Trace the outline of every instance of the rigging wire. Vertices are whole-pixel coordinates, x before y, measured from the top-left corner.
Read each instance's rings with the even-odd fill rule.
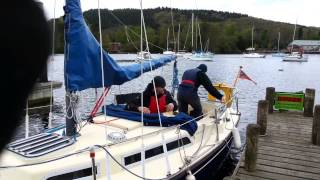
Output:
[[[108,11],[115,19],[117,21],[122,25],[125,26],[127,25],[117,17],[112,11]],[[128,26],[128,30],[134,34],[132,35],[136,35],[135,36],[140,38],[140,35],[130,28]],[[161,47],[150,42],[149,43],[149,44],[159,49],[164,51],[165,49]],[[104,4],[103,1],[102,4]]]
[[[54,63],[55,47],[55,38],[56,24],[55,20],[56,16],[56,0],[54,0],[53,18],[53,24],[52,41],[52,51],[50,61],[53,67],[53,71],[54,69]],[[52,128],[52,124],[53,116],[52,112],[53,100],[53,78],[51,79],[50,88],[50,108],[48,120],[48,128]],[[47,64],[47,68],[48,70],[48,66]]]
[[[128,32],[128,28],[129,27],[125,26],[125,32],[127,39],[128,42],[132,44],[132,45],[136,50],[136,51],[140,50],[138,48],[133,41],[130,36]],[[141,50],[142,52],[142,49]]]
[[[99,27],[99,35],[100,51],[100,55],[101,69],[102,87],[105,87],[104,78],[104,70],[103,53],[103,47],[102,36],[101,19],[100,4],[100,0],[98,0],[98,9]],[[110,162],[110,158],[108,154],[106,157],[106,169],[107,179],[110,180],[111,180],[111,175]],[[106,145],[107,143],[107,136],[108,138],[107,129],[107,125],[105,125],[105,131]],[[106,106],[103,106],[104,110],[104,116],[106,119]],[[103,97],[102,101],[104,102],[105,98]]]

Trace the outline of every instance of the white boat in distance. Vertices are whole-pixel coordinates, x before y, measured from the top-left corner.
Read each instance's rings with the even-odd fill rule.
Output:
[[[296,22],[294,27],[293,36],[292,40],[291,47],[290,51],[291,53],[283,58],[283,61],[290,62],[307,62],[308,60],[308,56],[304,55],[304,49],[301,47],[298,48],[298,51],[300,52],[294,52],[293,49],[294,51],[294,46],[293,41],[294,43],[296,29],[297,25],[297,22]]]
[[[249,53],[244,53],[243,56],[245,58],[265,58],[266,56],[262,54],[256,53],[254,53],[255,50],[253,41],[254,31],[254,27],[253,25],[252,30],[251,36],[252,34],[251,40],[252,44],[251,42],[251,47],[250,47],[245,50]]]
[[[267,55],[256,53],[247,53],[243,54],[243,57],[246,58],[265,58],[266,56]]]
[[[195,52],[197,53],[193,53],[191,56],[187,57],[189,60],[196,61],[213,61],[214,57],[214,54],[210,52]]]
[[[307,56],[302,53],[296,52],[292,52],[292,53],[284,57],[283,56],[283,61],[290,62],[307,62],[308,60],[308,56]]]
[[[175,52],[168,50],[166,51],[165,52],[164,50],[163,55],[175,55]]]

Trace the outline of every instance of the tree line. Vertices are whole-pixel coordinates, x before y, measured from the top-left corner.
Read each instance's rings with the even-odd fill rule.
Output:
[[[179,50],[200,50],[202,44],[202,50],[206,46],[208,50],[217,53],[241,53],[247,48],[251,46],[251,30],[254,25],[254,48],[261,50],[276,50],[277,46],[278,32],[281,32],[280,49],[285,49],[292,40],[294,24],[283,23],[251,17],[243,14],[225,12],[210,10],[185,10],[165,8],[155,8],[153,9],[146,9],[143,11],[147,32],[151,52],[156,53],[162,52],[166,48],[167,42],[167,32],[169,27],[169,49],[176,50],[178,42],[178,28],[180,24]],[[103,46],[106,50],[110,49],[112,42],[121,42],[121,52],[137,52],[140,45],[140,9],[119,9],[113,10],[103,9],[101,12],[101,21],[103,42]],[[320,40],[320,29],[316,27],[309,27],[298,25],[295,39],[308,40]],[[99,32],[98,10],[90,10],[83,13],[87,24],[94,35],[98,38]],[[64,45],[63,16],[56,20],[55,48],[57,53],[63,53]],[[194,46],[191,45],[191,22],[192,12],[194,15]],[[172,12],[173,23],[171,19]],[[52,24],[52,19],[49,23]]]

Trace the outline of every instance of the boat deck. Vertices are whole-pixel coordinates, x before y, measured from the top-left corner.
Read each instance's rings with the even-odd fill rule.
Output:
[[[302,113],[294,112],[277,112],[268,115],[267,136],[260,136],[258,144],[258,157],[256,167],[256,171],[252,172],[246,171],[244,167],[244,154],[242,157],[239,166],[236,170],[232,179],[244,179],[248,180],[253,179],[268,179],[281,180],[286,179],[290,180],[301,179],[320,179],[320,147],[318,146],[312,145],[311,141],[312,125],[312,117],[304,117]]]

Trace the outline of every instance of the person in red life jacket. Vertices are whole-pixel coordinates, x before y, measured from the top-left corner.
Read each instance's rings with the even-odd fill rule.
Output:
[[[206,90],[213,96],[220,100],[222,102],[226,101],[225,100],[224,96],[215,88],[212,85],[212,83],[206,74],[207,70],[207,66],[204,64],[200,64],[197,68],[186,70],[183,75],[182,78],[181,84],[179,85],[177,97],[178,98],[179,112],[183,112],[187,114],[188,114],[188,104],[189,106],[190,104],[193,109],[194,110],[190,112],[190,115],[196,118],[202,115],[202,107],[200,101],[200,99],[197,92],[200,85],[203,85]]]
[[[143,93],[143,106],[141,106],[141,96],[139,96],[135,99],[129,103],[127,104],[126,108],[127,110],[136,111],[147,113],[158,113],[157,105],[157,101],[158,101],[158,104],[160,113],[174,111],[178,110],[177,109],[177,104],[170,93],[170,92],[165,89],[166,83],[164,79],[160,76],[156,76],[155,78],[154,76],[154,81],[156,89],[156,93],[154,90],[153,82],[151,81],[147,86],[144,92]],[[157,94],[157,96],[158,100],[156,98],[155,94]]]

